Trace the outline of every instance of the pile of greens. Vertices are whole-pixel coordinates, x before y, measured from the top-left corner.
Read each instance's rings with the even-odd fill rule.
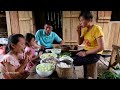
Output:
[[[54,65],[50,63],[44,63],[40,64],[36,67],[37,69],[38,70],[43,72],[52,71],[54,70]]]
[[[98,79],[120,79],[120,74],[117,74],[111,71],[108,70],[98,76]]]
[[[115,70],[120,70],[120,66],[116,66]]]
[[[64,55],[70,56],[70,58],[72,54],[70,53],[72,52],[62,52],[64,53],[60,53],[59,56],[60,57],[62,57]]]

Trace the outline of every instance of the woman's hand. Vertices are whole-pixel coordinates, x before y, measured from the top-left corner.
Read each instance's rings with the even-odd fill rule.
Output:
[[[80,26],[79,24],[77,27],[77,32],[80,32],[82,28],[81,24]]]
[[[77,55],[83,57],[87,56],[86,51],[81,51],[76,54]]]

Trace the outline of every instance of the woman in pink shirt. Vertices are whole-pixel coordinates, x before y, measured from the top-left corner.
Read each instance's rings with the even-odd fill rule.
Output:
[[[19,58],[19,54],[24,52],[25,44],[25,39],[23,35],[19,34],[14,34],[16,35],[11,35],[8,40],[8,47],[7,47],[8,49],[8,53],[5,55],[4,56],[2,59],[1,61],[0,59],[0,66],[2,73],[2,78],[5,79],[19,79],[24,77],[24,74],[26,78],[26,74],[27,76],[25,69],[26,66],[29,61],[29,52],[27,52],[25,53],[23,58],[22,59],[24,60],[20,60]]]
[[[42,53],[41,51],[38,56],[37,54],[36,56],[36,52],[35,49],[40,48],[42,47],[38,45],[37,44],[35,41],[35,36],[33,34],[29,33],[27,33],[25,37],[26,41],[26,45],[25,52],[30,52],[30,61],[27,65],[25,70],[29,72],[30,70],[34,65],[33,61],[37,59],[39,59],[39,57]]]

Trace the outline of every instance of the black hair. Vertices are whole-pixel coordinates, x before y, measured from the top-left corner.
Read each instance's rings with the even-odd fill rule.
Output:
[[[34,35],[30,33],[26,33],[25,37],[26,41],[26,45],[29,46],[29,44],[33,37],[35,40],[35,36]]]
[[[1,44],[0,43],[0,47],[5,45]]]
[[[91,12],[89,11],[81,11],[81,14],[80,12],[79,18],[82,16],[84,19],[88,20],[92,20],[93,18],[93,16]]]
[[[44,23],[51,26],[53,25],[53,22],[49,20]]]
[[[11,45],[12,44],[17,44],[19,42],[19,38],[23,38],[25,37],[21,34],[13,34],[15,35],[10,35],[8,39],[8,44],[7,44],[5,49],[5,53],[6,55],[9,51],[13,49]]]

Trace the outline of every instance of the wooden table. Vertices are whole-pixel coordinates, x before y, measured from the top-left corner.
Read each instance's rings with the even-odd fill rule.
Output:
[[[56,71],[54,71],[52,75],[50,77],[44,78],[41,77],[37,74],[36,69],[36,65],[40,63],[36,63],[33,67],[30,72],[30,75],[25,79],[60,79],[58,76]],[[74,69],[74,75],[73,73],[74,76],[70,79],[78,79],[76,73]]]
[[[45,78],[40,77],[37,73],[36,71],[36,67],[40,62],[40,60],[35,60],[34,64],[35,62],[35,64],[32,68],[30,72],[30,75],[25,79],[60,79],[58,76],[56,71],[52,72],[54,73],[49,77]],[[76,74],[75,70],[74,69],[73,75],[74,76],[70,78],[72,79],[78,79],[77,75]],[[76,55],[76,50],[74,51],[72,51],[72,56]],[[70,52],[71,52],[71,51],[70,50]],[[78,51],[77,50],[77,52],[78,52]]]

